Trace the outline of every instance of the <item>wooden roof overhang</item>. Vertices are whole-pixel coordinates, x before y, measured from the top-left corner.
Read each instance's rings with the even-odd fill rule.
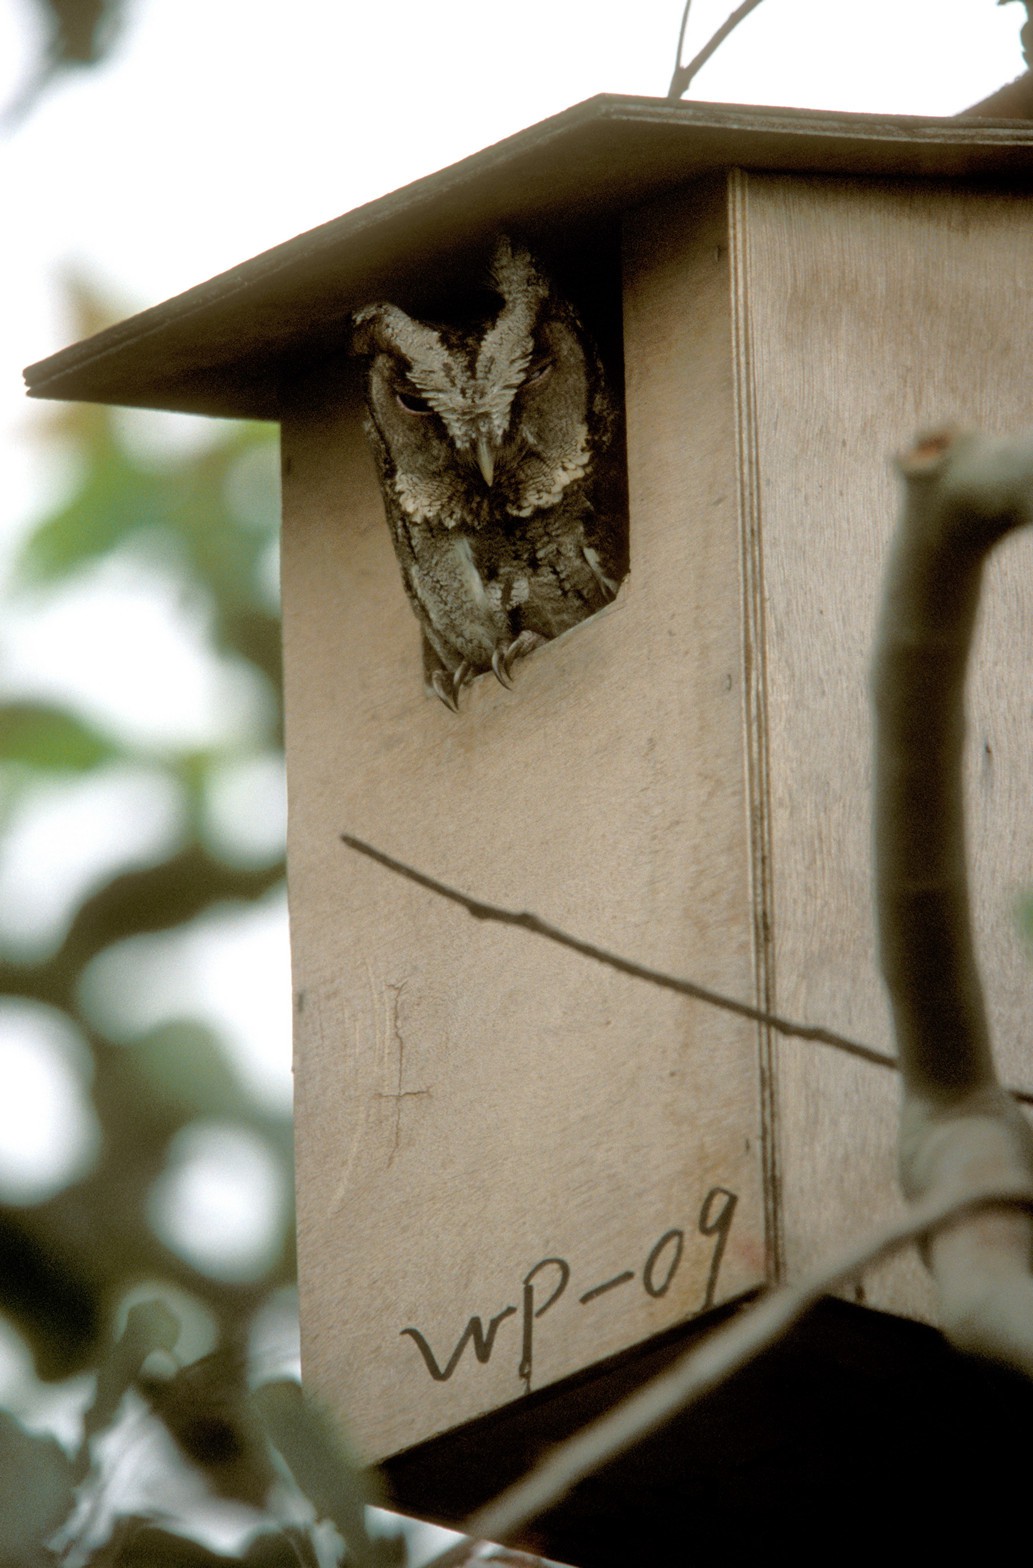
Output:
[[[879,116],[678,102],[600,94],[442,170],[285,242],[199,285],[28,367],[24,377],[31,397],[99,402],[220,416],[276,419],[283,374],[290,363],[344,346],[350,311],[375,297],[419,298],[421,280],[483,248],[493,233],[506,229],[547,234],[577,222],[603,220],[693,179],[731,167],[798,173],[1025,183],[1033,170],[1033,125],[1024,122]]]

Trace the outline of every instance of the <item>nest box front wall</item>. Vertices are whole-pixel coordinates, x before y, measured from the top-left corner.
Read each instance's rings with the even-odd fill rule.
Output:
[[[296,382],[284,412],[284,603],[290,805],[290,888],[296,1004],[296,1109],[303,1351],[307,1379],[342,1409],[369,1458],[385,1456],[585,1367],[759,1284],[766,1274],[758,1027],[634,980],[521,931],[483,923],[343,847],[344,830],[484,900],[536,913],[594,942],[748,1000],[757,993],[744,710],[744,628],[728,264],[721,202],[687,200],[631,228],[624,300],[632,569],[614,604],[518,663],[513,693],[487,675],[464,694],[458,717],[423,690],[418,626],[401,587],[354,381],[338,364]]]
[[[765,1040],[756,1026],[621,976],[521,931],[484,924],[343,848],[344,830],[484,900],[537,913],[584,938],[743,999],[892,1049],[870,921],[868,668],[881,571],[898,504],[889,459],[921,428],[949,417],[1000,431],[1027,423],[1033,217],[1023,196],[927,183],[732,174],[624,214],[623,294],[631,571],[614,604],[519,664],[514,693],[482,677],[454,717],[422,689],[418,628],[402,591],[355,391],[331,368],[296,383],[284,419],[284,599],[290,798],[290,886],[297,1006],[297,1133],[302,1334],[306,1376],[344,1411],[369,1457],[382,1457],[578,1370],[759,1284],[781,1264],[796,1273],[895,1206],[895,1075],[803,1042]],[[1028,793],[1028,621],[1033,539],[1014,539],[991,566],[970,703],[970,854],[978,942],[1004,1077],[1029,1083],[1023,1024],[1029,972],[1011,913],[1033,859]],[[929,1312],[919,1264],[901,1259],[865,1280],[866,1300],[893,1311]]]

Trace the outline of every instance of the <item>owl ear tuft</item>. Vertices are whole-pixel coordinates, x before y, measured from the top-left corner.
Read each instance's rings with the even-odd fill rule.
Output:
[[[548,283],[539,270],[529,250],[520,245],[516,245],[508,235],[499,236],[493,251],[489,271],[492,284],[505,300],[527,293],[542,297],[550,291]]]
[[[382,336],[382,305],[374,304],[363,307],[352,314],[351,322],[351,333],[348,346],[348,353],[357,357],[370,357],[383,347]]]

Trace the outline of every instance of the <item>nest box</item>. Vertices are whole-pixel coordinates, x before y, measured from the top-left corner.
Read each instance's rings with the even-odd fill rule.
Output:
[[[906,120],[599,97],[269,252],[29,369],[31,395],[281,421],[283,458],[283,579],[301,1306],[305,1376],[345,1414],[365,1454],[380,1461],[595,1366],[811,1263],[895,1204],[895,1073],[635,979],[525,932],[483,921],[344,847],[347,832],[481,900],[535,913],[586,940],[750,1004],[892,1050],[874,954],[869,868],[869,658],[884,551],[897,506],[890,456],[924,426],[949,419],[1001,431],[1029,422],[1033,292],[1032,127],[970,120]],[[479,278],[498,233],[518,234],[578,299],[597,337],[623,347],[631,569],[615,603],[519,663],[513,692],[482,678],[454,716],[423,689],[417,625],[403,592],[362,421],[360,368],[346,353],[351,311],[381,299],[415,313]],[[1030,980],[1013,904],[1033,878],[1028,659],[1033,539],[1013,539],[992,565],[970,702],[970,843],[980,945],[1003,1078],[1033,1084],[1021,1047]],[[906,1258],[876,1270],[863,1288],[870,1306],[920,1317],[930,1309],[919,1263]]]

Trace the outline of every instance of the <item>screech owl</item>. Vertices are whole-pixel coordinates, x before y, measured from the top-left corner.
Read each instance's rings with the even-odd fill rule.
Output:
[[[600,357],[572,305],[557,293],[528,251],[501,237],[495,247],[488,281],[500,305],[473,327],[423,322],[388,303],[371,304],[355,313],[352,351],[368,358],[366,426],[378,469],[387,518],[408,596],[423,630],[426,685],[456,712],[463,685],[489,668],[508,687],[514,661],[612,601],[627,571],[626,482],[617,403],[607,386]]]

